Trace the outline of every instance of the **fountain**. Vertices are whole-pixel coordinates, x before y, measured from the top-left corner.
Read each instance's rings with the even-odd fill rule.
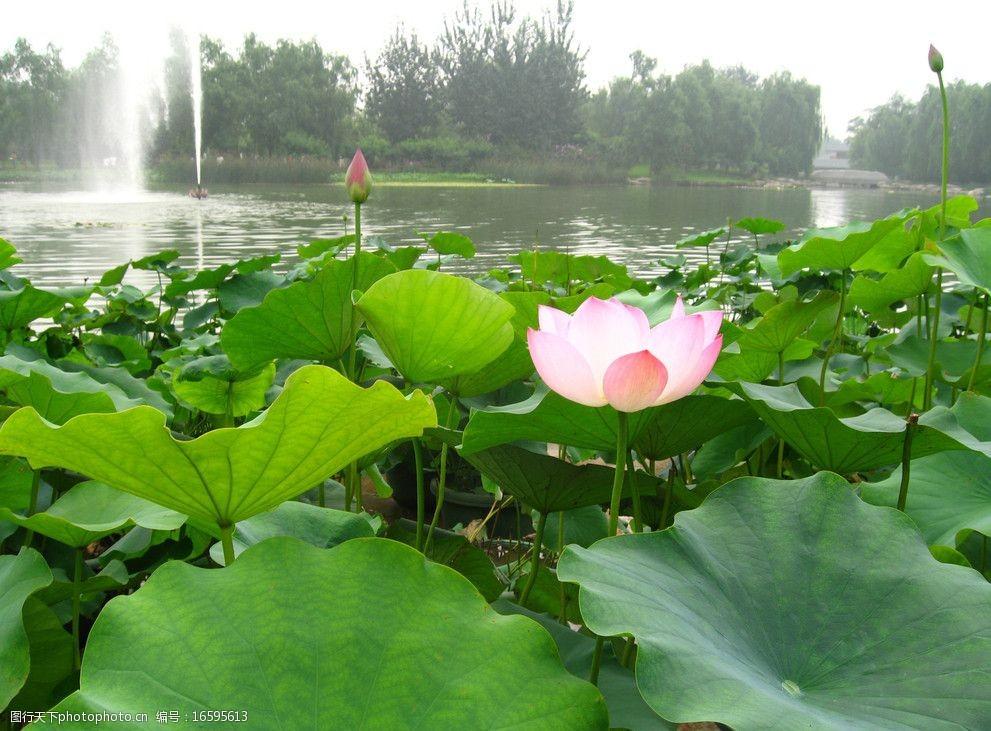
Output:
[[[194,38],[190,38],[189,49],[190,73],[190,82],[193,116],[196,181],[196,188],[190,191],[191,196],[199,199],[206,198],[208,194],[206,189],[202,187],[201,167],[202,155],[202,78],[200,40],[198,33]]]

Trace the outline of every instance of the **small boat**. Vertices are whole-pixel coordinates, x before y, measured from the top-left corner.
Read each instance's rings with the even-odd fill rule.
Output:
[[[204,199],[208,197],[208,190],[201,186],[196,186],[195,188],[191,188],[188,193],[189,196],[198,199]]]

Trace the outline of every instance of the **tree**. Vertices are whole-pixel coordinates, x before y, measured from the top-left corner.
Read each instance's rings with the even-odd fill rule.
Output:
[[[420,43],[415,33],[406,36],[398,27],[373,65],[366,57],[366,71],[369,83],[365,101],[365,111],[383,133],[393,142],[425,136],[436,130],[441,112],[440,83],[437,65],[428,47]]]

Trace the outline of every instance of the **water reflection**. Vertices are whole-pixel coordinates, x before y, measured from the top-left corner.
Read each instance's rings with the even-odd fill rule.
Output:
[[[910,205],[931,205],[929,195],[850,190],[753,190],[668,187],[533,188],[528,189],[379,187],[364,211],[363,232],[381,235],[392,243],[418,242],[418,231],[459,230],[473,237],[480,254],[470,266],[476,272],[507,264],[507,257],[523,248],[566,249],[574,253],[603,254],[624,262],[642,276],[662,272],[658,259],[674,251],[674,244],[688,233],[725,224],[728,217],[763,216],[784,220],[792,236],[806,228],[842,224],[849,220],[878,217]],[[68,191],[56,192],[10,188],[0,191],[0,235],[16,245],[24,261],[15,271],[50,286],[73,284],[97,276],[112,266],[168,247],[180,250],[184,266],[208,267],[257,254],[282,251],[286,262],[294,260],[296,246],[314,237],[335,236],[344,233],[343,216],[350,212],[339,186],[260,188],[226,190],[212,186],[209,199],[193,200],[182,192],[164,191],[114,197]],[[134,271],[128,281],[151,285],[152,279]],[[686,251],[690,258],[704,259],[704,249]]]

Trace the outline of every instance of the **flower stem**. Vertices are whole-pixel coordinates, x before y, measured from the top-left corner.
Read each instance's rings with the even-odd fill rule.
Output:
[[[783,463],[784,459],[785,443],[783,438],[779,438],[777,458],[777,478],[782,480],[783,474]],[[784,386],[784,362],[783,351],[778,353],[779,371],[779,386]],[[824,399],[824,390],[821,389],[822,396]]]
[[[423,552],[423,539],[425,519],[425,500],[424,473],[422,445],[419,439],[413,438],[412,443],[415,466],[416,490],[416,508],[417,512],[416,527],[416,549]]]
[[[832,337],[826,351],[821,368],[819,381],[820,395],[819,406],[825,406],[825,384],[828,367],[829,362],[838,343],[842,345],[843,324],[846,293],[846,285],[847,273],[845,269],[841,273],[841,281],[839,307],[836,321]]]
[[[910,477],[911,449],[913,434],[918,422],[918,414],[913,413],[907,418],[903,444],[902,469],[901,479],[897,504],[897,510],[904,512],[907,499]]]
[[[977,351],[974,364],[972,368],[967,390],[973,392],[976,381],[978,371],[981,365],[988,323],[989,296],[985,293],[984,300],[984,306],[982,312],[980,323],[980,330],[978,334],[977,345]]]
[[[429,550],[431,546],[434,532],[439,520],[443,506],[446,484],[448,445],[445,440],[441,446],[439,476],[435,510],[428,531],[425,546],[425,552]],[[445,423],[447,429],[451,429],[451,422],[456,411],[456,400],[451,396],[450,405]]]
[[[229,566],[234,562],[235,558],[233,543],[233,535],[234,525],[230,524],[225,526],[220,526],[222,546],[225,566]]]
[[[618,531],[620,505],[624,480],[628,435],[628,414],[624,412],[617,412],[618,418],[617,440],[614,479],[611,497],[609,519],[607,536],[615,536]]]
[[[946,214],[950,135],[948,106],[944,83],[941,72],[937,72],[940,93],[942,112],[941,206],[940,213],[940,244],[945,240],[946,232]],[[937,267],[936,288],[934,303],[933,322],[930,334],[930,345],[924,395],[924,409],[929,409],[932,403],[932,390],[935,380],[935,365],[936,347],[939,335],[939,324],[941,313],[941,303],[943,276],[942,268]]]
[[[633,507],[633,526],[634,532],[638,533],[643,532],[642,508],[640,491],[637,483],[632,452],[627,449],[627,478],[629,481]]]
[[[535,584],[540,565],[540,554],[547,517],[547,513],[539,513],[532,552],[532,566],[525,585],[520,595],[520,605],[525,606],[532,589]]]
[[[31,516],[36,512],[40,486],[40,470],[33,470],[32,482],[28,510],[26,515]],[[27,530],[24,537],[23,546],[27,547],[31,545],[34,535],[34,531]]]
[[[589,682],[596,686],[597,684],[605,638],[600,636],[596,638],[596,644],[593,655],[591,668],[589,678]]]
[[[83,548],[78,546],[75,550],[73,580],[72,609],[72,633],[74,652],[74,667],[77,671],[81,666],[80,621],[81,590],[83,567]]]

